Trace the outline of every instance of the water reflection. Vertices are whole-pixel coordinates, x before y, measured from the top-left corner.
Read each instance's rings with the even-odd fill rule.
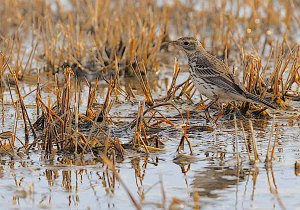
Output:
[[[192,184],[193,190],[197,192],[202,197],[215,198],[219,197],[219,192],[222,190],[226,190],[226,188],[234,187],[237,184],[242,181],[245,181],[245,176],[246,176],[245,172],[240,169],[241,168],[219,167],[215,166],[215,167],[211,166],[213,167],[206,167],[205,169],[195,173],[194,180],[193,178]]]
[[[219,204],[232,206],[236,205],[238,209],[247,207],[252,208],[263,205],[286,207],[293,207],[297,205],[293,194],[300,192],[300,180],[296,178],[294,168],[289,166],[294,164],[295,159],[299,159],[299,130],[297,123],[279,127],[278,142],[276,146],[274,162],[277,168],[270,167],[265,168],[264,163],[258,162],[255,166],[251,166],[247,158],[247,147],[251,148],[252,135],[248,118],[237,118],[238,141],[238,151],[236,148],[235,122],[230,117],[221,120],[218,126],[210,131],[201,129],[204,122],[196,116],[188,120],[195,126],[188,133],[195,155],[191,156],[183,154],[181,156],[175,155],[181,134],[176,134],[169,130],[160,134],[166,145],[165,150],[155,154],[147,155],[129,151],[123,163],[115,163],[117,171],[136,199],[147,209],[167,207],[177,198],[184,201],[186,208],[192,208],[193,198],[196,192],[200,197],[199,204],[203,209]],[[56,160],[52,157],[34,158],[27,160],[20,158],[13,161],[1,156],[0,176],[0,206],[8,205],[18,208],[32,207],[36,209],[43,207],[59,209],[73,208],[84,209],[90,208],[95,209],[101,208],[108,209],[130,209],[134,208],[128,195],[113,172],[97,160],[87,158],[87,160],[73,159],[60,159]],[[256,120],[252,119],[255,138],[258,145],[259,156],[263,162],[265,156],[272,125],[272,120]],[[170,82],[169,78],[161,79],[155,75],[149,78],[155,89],[160,90],[168,86]],[[130,88],[137,92],[141,91],[139,86],[132,77],[121,82],[121,87],[126,89]],[[243,158],[243,167],[237,169],[234,157],[237,151]],[[104,85],[99,87],[102,91],[100,95],[105,94]],[[34,96],[28,96],[27,101],[33,100]],[[245,131],[245,137],[243,136],[241,122]],[[232,196],[238,196],[239,199],[232,200]],[[158,175],[163,175],[163,182]],[[24,89],[24,93],[31,90]],[[44,88],[46,94],[48,88]],[[161,193],[164,188],[165,194]],[[294,193],[289,193],[290,189]],[[274,132],[273,137],[277,134]],[[87,90],[83,88],[83,92]]]
[[[193,208],[198,205],[192,203],[196,192],[199,197],[198,206],[204,208],[222,203],[223,207],[235,205],[237,209],[244,208],[251,208],[268,204],[277,205],[282,209],[287,208],[286,199],[294,193],[287,191],[293,182],[285,182],[292,179],[296,183],[300,183],[300,180],[296,181],[293,167],[283,173],[280,166],[266,165],[258,162],[254,166],[246,163],[237,167],[235,160],[225,156],[223,163],[220,153],[218,157],[211,153],[206,157],[200,158],[180,157],[174,159],[158,159],[157,155],[149,156],[134,154],[122,163],[116,165],[116,170],[132,194],[146,209],[168,207],[174,201],[181,200],[180,205],[184,205],[186,209]],[[106,166],[94,160],[72,160],[71,165],[68,159],[58,161],[41,158],[40,162],[34,161],[16,161],[2,160],[0,170],[0,204],[8,203],[13,206],[23,208],[30,204],[34,209],[55,207],[55,209],[75,208],[82,209],[96,209],[100,206],[105,209],[115,208],[130,209],[134,208],[128,195],[113,172]],[[162,181],[158,173],[165,174]],[[165,190],[165,199],[161,193],[161,189]],[[181,167],[172,167],[172,162]],[[296,186],[294,192],[298,191]]]

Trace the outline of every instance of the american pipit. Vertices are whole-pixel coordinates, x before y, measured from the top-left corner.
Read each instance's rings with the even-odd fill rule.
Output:
[[[229,67],[224,63],[220,60],[207,52],[202,46],[200,42],[196,39],[192,37],[182,37],[175,41],[172,41],[171,44],[177,46],[184,51],[188,58],[189,70],[194,84],[201,94],[212,100],[214,102],[224,103],[233,100],[251,102],[262,105],[268,108],[276,109],[276,107],[272,104],[247,91],[240,83],[234,75],[229,71]]]

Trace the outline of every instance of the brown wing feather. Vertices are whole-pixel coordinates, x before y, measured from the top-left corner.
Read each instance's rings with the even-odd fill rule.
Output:
[[[210,55],[210,60],[203,56],[194,56],[192,62],[196,62],[196,65],[194,65],[195,75],[196,76],[202,79],[206,82],[228,91],[232,93],[244,95],[244,90],[239,84],[234,77],[229,71],[227,66],[222,62],[216,58]]]

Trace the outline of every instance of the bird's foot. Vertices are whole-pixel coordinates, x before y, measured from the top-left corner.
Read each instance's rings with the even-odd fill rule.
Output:
[[[214,121],[215,124],[217,124],[218,120],[222,117],[223,113],[223,111],[220,111]]]

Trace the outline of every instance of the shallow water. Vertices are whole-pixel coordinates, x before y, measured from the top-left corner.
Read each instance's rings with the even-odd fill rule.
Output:
[[[175,209],[295,209],[300,208],[300,202],[297,198],[300,191],[300,179],[294,168],[295,161],[300,159],[299,124],[290,122],[288,115],[283,119],[275,119],[274,123],[280,126],[278,142],[275,148],[275,157],[272,165],[266,166],[264,162],[272,125],[272,120],[258,120],[252,119],[259,155],[261,161],[251,165],[248,158],[240,123],[242,121],[246,130],[246,136],[250,135],[248,119],[241,118],[237,120],[238,130],[234,126],[234,120],[223,118],[213,131],[202,131],[200,127],[207,124],[202,118],[193,117],[189,120],[190,126],[198,126],[188,132],[188,136],[193,148],[193,155],[189,157],[187,144],[183,155],[178,155],[176,151],[183,131],[174,129],[163,131],[157,134],[165,145],[164,151],[152,153],[148,155],[127,150],[125,160],[116,164],[120,177],[135,199],[142,204],[143,209],[161,209],[171,207]],[[0,170],[0,206],[10,209],[135,209],[133,204],[122,184],[97,158],[93,158],[88,154],[82,158],[78,157],[71,160],[64,159],[59,153],[50,157],[37,150],[27,155],[16,156],[11,158],[2,154]],[[123,103],[114,105],[109,115],[116,117],[116,121],[129,122],[133,119],[119,118],[126,116],[136,116],[137,104]],[[155,96],[164,95],[167,88],[171,81],[172,71],[165,71],[151,76]],[[12,130],[14,124],[15,112],[11,104],[5,102],[4,109],[4,116],[0,115],[2,121],[0,132]],[[25,98],[32,121],[36,120],[35,107],[35,95],[31,94]],[[28,93],[35,88],[32,82],[25,81],[20,84],[23,94]],[[130,83],[137,94],[141,92],[133,77],[122,82],[123,89]],[[24,139],[24,132],[21,119],[18,119],[17,137]],[[49,97],[54,100],[52,93],[45,88],[42,95],[45,100]],[[105,90],[100,84],[99,103],[103,101],[105,94]],[[88,90],[84,85],[82,91],[82,108],[86,102],[84,98]],[[238,151],[241,157],[242,163],[238,168],[235,155]],[[178,82],[184,81],[187,77],[187,72],[182,72],[179,77]],[[7,90],[4,94],[4,102],[10,101]],[[183,104],[182,109],[190,109],[194,106]],[[175,110],[168,110],[171,116],[177,114]],[[180,121],[174,120],[175,124],[180,125]],[[121,140],[129,141],[125,136]],[[239,150],[236,150],[236,139]],[[46,75],[43,81],[48,81]],[[49,83],[49,89],[53,84]],[[295,102],[293,106],[298,107]]]
[[[294,164],[296,160],[300,161],[299,118],[299,113],[286,112],[274,113],[276,118],[267,120],[252,119],[260,161],[254,164],[249,162],[244,138],[240,123],[244,124],[247,141],[250,137],[249,120],[238,116],[236,130],[234,121],[228,117],[223,117],[213,131],[203,131],[207,124],[203,117],[204,113],[197,113],[188,120],[192,128],[187,133],[193,149],[193,156],[189,155],[187,143],[181,156],[176,151],[182,136],[181,121],[177,118],[170,118],[178,129],[170,128],[162,131],[157,134],[165,146],[162,151],[152,153],[148,156],[141,152],[127,150],[124,161],[117,161],[116,166],[122,182],[101,162],[100,158],[87,154],[82,157],[68,157],[64,154],[45,155],[43,151],[35,150],[26,155],[21,150],[15,155],[11,157],[7,155],[5,151],[0,150],[0,209],[127,209],[136,209],[125,188],[126,185],[135,200],[142,205],[142,209],[300,209],[300,171],[295,171]],[[0,133],[7,131],[13,131],[16,119],[17,125],[16,136],[24,142],[24,127],[20,110],[17,116],[8,89],[0,89],[0,100],[4,105],[0,104]],[[164,96],[171,82],[173,66],[167,65],[160,67],[160,73],[148,75],[155,98]],[[131,103],[122,99],[121,103],[115,102],[109,116],[117,123],[129,123],[137,116],[138,103]],[[25,75],[24,81],[20,81],[21,95],[34,91],[24,99],[32,123],[37,119],[35,95],[36,82],[33,70],[31,75]],[[55,100],[53,92],[54,84],[52,73],[42,73],[40,83],[44,85],[42,95],[43,101],[53,104]],[[264,163],[273,123],[278,130],[278,141],[275,147],[274,159],[271,165]],[[140,87],[135,77],[120,79],[121,88],[126,89],[129,83],[137,96],[137,101],[145,100]],[[287,30],[284,25],[279,27],[275,24],[268,31],[272,40],[281,42],[282,34]],[[80,112],[84,113],[86,109],[88,89],[86,85],[81,86],[81,105]],[[97,99],[101,105],[104,101],[108,85],[100,82]],[[182,110],[193,110],[197,105],[184,102],[176,104]],[[238,11],[241,17],[252,17],[251,8],[247,7]],[[196,10],[206,6],[209,1],[194,1]],[[186,70],[179,74],[178,83],[185,81],[189,75]],[[299,41],[298,24],[289,35],[294,37],[295,41]],[[68,1],[61,0],[62,7],[67,11],[72,9]],[[203,29],[202,35],[212,36],[209,23],[207,28]],[[175,110],[170,108],[164,113],[172,117],[178,114]],[[118,137],[124,142],[131,141],[130,134]],[[234,1],[225,5],[234,7],[227,9],[236,12],[236,5]],[[14,101],[18,100],[15,88],[12,85],[12,96]],[[174,2],[173,0],[157,0],[159,5]],[[50,4],[53,11],[57,10],[55,2],[47,0]],[[299,102],[292,102],[291,106],[300,110]],[[27,41],[23,47],[30,49],[32,45],[31,41]],[[169,34],[172,39],[178,38],[178,34],[172,34],[172,27]],[[260,43],[259,47],[263,46],[265,36],[261,36]],[[173,64],[174,55],[165,57]],[[267,60],[269,48],[265,52],[263,63]],[[193,99],[194,102],[199,102],[198,92]],[[248,29],[246,24],[240,26],[241,31]],[[194,33],[183,29],[184,33],[189,36]],[[208,39],[206,46],[209,51],[211,44]],[[271,148],[276,135],[276,130],[272,137]],[[239,165],[236,153],[239,153],[241,162]],[[186,62],[185,58],[179,60],[181,64]],[[283,7],[278,14],[283,15],[284,11]],[[252,44],[244,50],[252,50]],[[261,24],[261,20],[257,18],[256,24]],[[297,13],[291,15],[297,20]],[[17,141],[16,146],[20,148],[21,144]],[[298,115],[298,119],[293,119],[294,115]],[[275,66],[271,59],[270,66]],[[24,62],[28,60],[25,54]],[[32,134],[29,142],[33,141]],[[0,138],[1,144],[5,140]],[[32,38],[29,31],[29,40]]]

